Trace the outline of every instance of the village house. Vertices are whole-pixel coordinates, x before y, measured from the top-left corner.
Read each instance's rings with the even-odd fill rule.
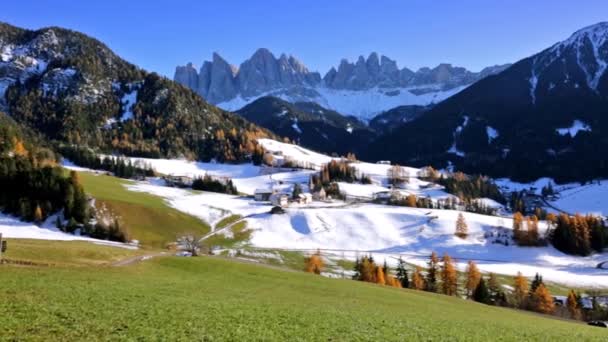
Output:
[[[254,193],[254,197],[255,201],[270,201],[270,199],[271,195],[275,192],[271,189],[256,189]]]

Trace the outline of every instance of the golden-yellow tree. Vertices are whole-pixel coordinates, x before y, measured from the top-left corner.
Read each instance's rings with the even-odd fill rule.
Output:
[[[514,278],[514,288],[513,292],[516,306],[522,308],[526,305],[525,301],[527,294],[528,286],[528,282],[526,278],[519,271]]]
[[[422,274],[422,269],[420,266],[416,266],[412,276],[411,287],[412,289],[419,290],[424,290],[425,288],[425,282],[424,278]]]
[[[42,210],[39,205],[37,205],[34,211],[34,221],[37,223],[41,223],[43,220],[43,215]]]
[[[375,269],[375,282],[378,284],[385,285],[386,283],[384,272],[382,267],[378,266],[376,266]]]
[[[321,274],[324,264],[319,250],[317,250],[317,252],[309,257],[305,259],[305,268],[306,272],[318,274]]]
[[[475,290],[479,284],[481,278],[481,274],[475,262],[469,260],[466,271],[467,280],[465,285],[468,297],[471,298]]]
[[[549,291],[542,282],[536,289],[532,295],[534,307],[535,311],[542,313],[548,314],[554,312],[555,308],[554,300]]]
[[[457,218],[455,231],[455,235],[462,239],[466,238],[468,234],[468,227],[465,219],[463,214],[459,213]]]
[[[522,214],[518,212],[516,212],[513,216],[513,236],[516,241],[519,241],[521,238],[523,227],[523,223],[524,219]]]
[[[417,199],[415,195],[413,194],[409,194],[406,198],[406,206],[411,207],[417,207]]]
[[[582,316],[580,307],[578,299],[578,297],[573,290],[570,290],[568,294],[567,301],[567,307],[570,314],[571,318],[576,320],[580,320]]]
[[[446,252],[442,259],[441,275],[442,281],[441,288],[443,294],[451,296],[456,295],[457,289],[457,272],[454,264],[450,256]]]
[[[24,145],[22,141],[16,138],[14,138],[13,145],[13,152],[15,156],[24,157],[28,155],[28,152],[24,146]]]

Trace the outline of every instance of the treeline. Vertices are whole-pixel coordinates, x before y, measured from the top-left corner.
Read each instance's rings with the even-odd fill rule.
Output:
[[[155,175],[155,172],[149,164],[141,163],[133,163],[130,159],[126,159],[121,157],[114,157],[106,156],[102,158],[90,149],[66,146],[63,146],[58,149],[62,155],[79,166],[98,170],[102,170],[110,172],[116,176],[121,178],[125,178],[129,179],[133,178],[150,177]]]
[[[584,216],[579,214],[571,216],[562,213],[556,217],[548,218],[549,230],[548,234],[554,247],[565,253],[577,255],[586,256],[594,252],[601,253],[608,244],[608,235],[607,228],[602,218],[591,215]]]
[[[456,196],[464,202],[469,202],[473,199],[480,198],[489,198],[501,203],[506,203],[505,199],[498,187],[490,178],[478,175],[473,176],[469,176],[461,172],[457,172],[447,177],[441,176],[438,180],[439,184],[445,187],[447,192]]]
[[[206,175],[202,177],[198,177],[194,179],[192,185],[192,189],[196,190],[214,192],[236,195],[239,193],[236,187],[233,183],[231,179],[229,179],[224,182],[220,180],[214,178],[206,174]]]
[[[39,140],[25,133],[8,117],[0,112],[0,208],[3,212],[17,216],[25,220],[40,223],[52,214],[62,211],[65,218],[83,224],[88,218],[88,203],[82,187],[79,182],[76,174],[72,172],[68,178],[62,169],[56,166],[56,157],[50,149],[41,146]]]
[[[320,177],[319,181],[323,184],[328,184],[332,182],[346,182],[350,183],[359,182],[363,184],[371,184],[371,180],[368,176],[364,175],[359,176],[356,168],[350,165],[350,161],[346,160],[333,160],[328,163],[323,165],[320,172]]]
[[[71,173],[69,177],[65,176],[63,169],[52,166],[40,166],[34,161],[26,157],[0,157],[0,205],[2,211],[19,217],[27,221],[34,221],[41,224],[49,216],[58,212],[63,211],[64,218],[81,224],[87,221],[89,212],[87,198],[75,172]]]
[[[482,201],[476,200],[472,200],[468,202],[462,202],[455,197],[451,197],[434,201],[429,197],[419,197],[413,194],[409,194],[406,196],[393,196],[388,199],[388,204],[392,205],[419,208],[431,209],[454,210],[460,210],[487,215],[495,215],[497,211],[496,208],[485,205]]]

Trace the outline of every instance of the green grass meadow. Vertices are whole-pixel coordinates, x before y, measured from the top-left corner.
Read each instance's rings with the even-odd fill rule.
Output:
[[[236,341],[254,340],[361,341],[574,341],[606,341],[606,330],[525,312],[488,306],[455,298],[422,292],[392,288],[354,281],[330,279],[300,272],[289,272],[249,263],[242,263],[215,257],[184,258],[163,257],[124,267],[22,267],[6,265],[0,267],[0,323],[3,340],[71,340]]]

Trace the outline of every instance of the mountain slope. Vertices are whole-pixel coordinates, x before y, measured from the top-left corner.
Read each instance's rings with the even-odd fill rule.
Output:
[[[203,160],[216,159],[230,161],[246,160],[255,148],[255,137],[270,135],[267,131],[258,128],[239,117],[208,104],[193,92],[181,85],[152,73],[148,73],[121,59],[102,43],[81,33],[54,27],[33,31],[22,29],[6,24],[0,24],[0,104],[16,121],[29,126],[53,140],[70,144],[87,145],[111,152],[150,156],[184,156]]]
[[[353,117],[346,117],[334,111],[326,109],[315,103],[307,102],[300,102],[293,104],[277,98],[268,96],[259,98],[236,112],[248,120],[290,139],[315,150],[330,153],[344,154],[356,151],[376,137],[375,132]]]
[[[426,105],[438,102],[454,94],[480,79],[503,70],[507,66],[497,66],[486,68],[477,73],[447,64],[441,64],[434,68],[422,68],[415,72],[405,68],[399,69],[396,62],[387,57],[373,53],[366,59],[361,55],[355,64],[343,59],[338,68],[331,68],[322,79],[318,72],[311,71],[294,57],[283,54],[277,59],[268,49],[259,49],[238,67],[231,65],[215,52],[211,62],[205,61],[199,72],[191,63],[176,68],[174,79],[178,82],[191,88],[210,102],[228,110],[236,110],[262,96],[275,96],[290,102],[314,102],[326,108],[364,119],[370,119],[377,113],[402,105]]]
[[[369,121],[369,126],[378,132],[385,133],[389,132],[401,126],[403,123],[414,120],[432,108],[432,106],[405,105],[396,107],[378,114],[373,119]]]
[[[578,31],[569,38],[535,55],[520,61],[501,73],[485,78],[438,105],[422,117],[406,124],[372,144],[366,154],[367,158],[387,158],[416,165],[431,164],[445,166],[450,162],[467,172],[482,172],[496,176],[507,176],[522,180],[530,180],[544,176],[551,176],[561,180],[581,180],[608,176],[608,156],[603,151],[608,151],[608,112],[608,77],[605,71],[608,60],[608,23],[601,23]]]

